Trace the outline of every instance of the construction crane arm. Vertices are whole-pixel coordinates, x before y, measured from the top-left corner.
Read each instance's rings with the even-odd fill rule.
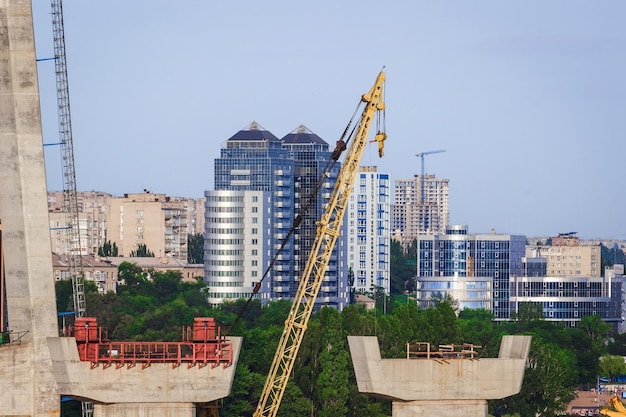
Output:
[[[277,413],[291,373],[326,270],[335,244],[340,232],[341,225],[367,140],[371,124],[377,114],[384,110],[383,89],[385,74],[381,71],[369,92],[363,95],[361,100],[365,105],[341,168],[331,196],[318,224],[316,235],[307,263],[300,279],[299,286],[290,311],[259,402],[254,417],[275,417]],[[336,160],[347,145],[339,143],[332,157]],[[383,153],[380,144],[384,139],[379,142],[379,152]],[[376,135],[384,135],[383,131]]]

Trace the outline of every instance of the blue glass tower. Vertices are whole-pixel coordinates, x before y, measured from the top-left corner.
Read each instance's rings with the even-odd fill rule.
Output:
[[[341,163],[336,162],[326,177],[322,177],[331,155],[328,143],[302,125],[282,138],[283,147],[288,150],[290,157],[294,162],[295,176],[294,201],[296,213],[302,213],[302,209],[308,207],[303,216],[301,224],[294,233],[294,265],[296,277],[293,288],[293,296],[297,289],[298,281],[305,268],[316,235],[317,221],[321,218],[325,204],[328,202],[337,179]],[[315,304],[331,306],[341,310],[348,302],[347,273],[344,260],[346,255],[345,235],[341,235],[334,248],[323,282]],[[314,196],[311,200],[310,195],[317,189],[320,180],[324,180]]]
[[[254,191],[263,191],[268,193],[270,201],[268,206],[270,213],[263,213],[267,223],[260,227],[270,228],[269,245],[264,246],[270,251],[270,258],[277,252],[292,225],[294,217],[294,162],[278,138],[253,121],[249,126],[233,135],[226,143],[226,147],[221,149],[220,157],[214,161],[215,190]],[[261,298],[265,301],[291,297],[294,272],[294,265],[292,261],[294,247],[292,238],[277,257],[272,269],[263,282],[261,289]]]

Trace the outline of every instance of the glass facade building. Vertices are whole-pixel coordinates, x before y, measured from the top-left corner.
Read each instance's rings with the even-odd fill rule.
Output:
[[[293,283],[292,296],[295,296],[300,277],[304,271],[316,237],[317,223],[321,217],[335,185],[341,165],[339,162],[333,163],[328,143],[302,125],[281,139],[283,147],[288,150],[290,158],[294,161],[294,195],[295,213],[302,215],[302,220],[298,228],[294,232],[294,267],[295,279]],[[315,304],[335,307],[341,310],[346,305],[348,300],[347,269],[345,265],[346,253],[345,237],[342,233],[336,243],[329,261],[323,282]]]
[[[280,139],[254,122],[227,140],[214,164],[215,191],[206,193],[207,198],[206,207],[211,209],[210,197],[225,196],[224,192],[238,192],[244,194],[234,194],[243,205],[239,210],[250,211],[251,198],[264,199],[255,209],[260,211],[249,213],[249,217],[242,217],[245,224],[237,243],[240,247],[241,265],[233,263],[231,248],[223,245],[221,237],[214,238],[212,231],[222,232],[224,227],[215,225],[213,217],[207,212],[205,222],[205,242],[217,242],[217,246],[205,243],[205,277],[217,303],[220,293],[226,295],[228,291],[212,291],[211,283],[218,284],[213,275],[217,266],[229,265],[233,271],[240,269],[242,278],[237,283],[244,282],[244,290],[234,292],[232,297],[238,298],[235,293],[246,295],[246,289],[260,281],[264,272],[273,260],[272,268],[262,282],[259,297],[265,302],[294,297],[316,234],[317,223],[334,187],[340,166],[337,162],[326,175],[322,175],[331,155],[328,144],[303,126]],[[317,303],[342,309],[348,303],[347,273],[345,263],[345,241],[339,238],[317,299]],[[297,214],[301,214],[304,219],[289,238],[289,234]],[[237,224],[231,224],[228,229],[240,230]],[[318,194],[313,198],[308,197],[314,189]],[[249,194],[243,192],[259,192],[263,195]],[[232,212],[233,218],[241,215]],[[227,285],[223,288],[238,289]],[[220,217],[219,222],[228,222]]]
[[[226,142],[226,146],[221,149],[220,157],[214,161],[214,172],[215,190],[244,191],[262,191],[268,193],[270,202],[267,216],[264,220],[272,230],[264,249],[273,256],[281,246],[291,227],[294,217],[294,162],[280,140],[270,132],[254,122],[245,129],[238,132]],[[292,257],[294,246],[291,238],[276,259],[272,269],[263,282],[261,292],[261,298],[266,301],[291,297],[294,272]],[[204,239],[212,237],[207,234]],[[205,259],[205,264],[210,260]]]
[[[603,277],[512,277],[510,299],[514,311],[519,311],[520,306],[524,303],[529,303],[541,306],[545,320],[565,323],[571,327],[576,327],[582,318],[586,316],[597,315],[604,321],[612,325],[613,329],[617,331],[622,321],[622,287],[623,277],[609,276]]]
[[[446,229],[446,235],[420,235],[418,240],[417,271],[417,298],[421,307],[429,307],[433,298],[449,295],[459,301],[459,308],[483,308],[492,310],[497,320],[508,320],[510,316],[509,293],[509,280],[512,275],[521,275],[526,239],[523,235],[495,234],[468,234],[467,226],[451,226]]]

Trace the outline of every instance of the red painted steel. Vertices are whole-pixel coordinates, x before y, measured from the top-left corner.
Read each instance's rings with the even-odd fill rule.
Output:
[[[221,333],[221,328],[217,326],[213,318],[194,318],[193,327],[183,327],[183,342],[124,342],[108,340],[106,329],[98,326],[96,318],[85,317],[76,318],[74,326],[69,327],[69,335],[75,337],[78,347],[80,360],[91,362],[92,369],[101,365],[105,368],[113,365],[117,368],[125,367],[130,368],[140,364],[144,368],[156,363],[170,363],[173,367],[177,367],[184,363],[190,368],[196,366],[200,368],[209,365],[213,368],[221,365],[225,367],[231,366],[233,358],[232,345]]]

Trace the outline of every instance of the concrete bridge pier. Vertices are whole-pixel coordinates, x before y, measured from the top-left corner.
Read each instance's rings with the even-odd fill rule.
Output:
[[[195,417],[195,407],[193,403],[169,403],[155,404],[129,403],[127,404],[114,404],[106,405],[94,404],[94,417]]]
[[[498,358],[381,359],[377,338],[373,336],[363,337],[349,336],[348,340],[359,391],[374,397],[392,400],[392,417],[454,416],[473,417],[487,417],[487,400],[504,398],[516,394],[520,391],[531,342],[531,336],[503,336]]]

